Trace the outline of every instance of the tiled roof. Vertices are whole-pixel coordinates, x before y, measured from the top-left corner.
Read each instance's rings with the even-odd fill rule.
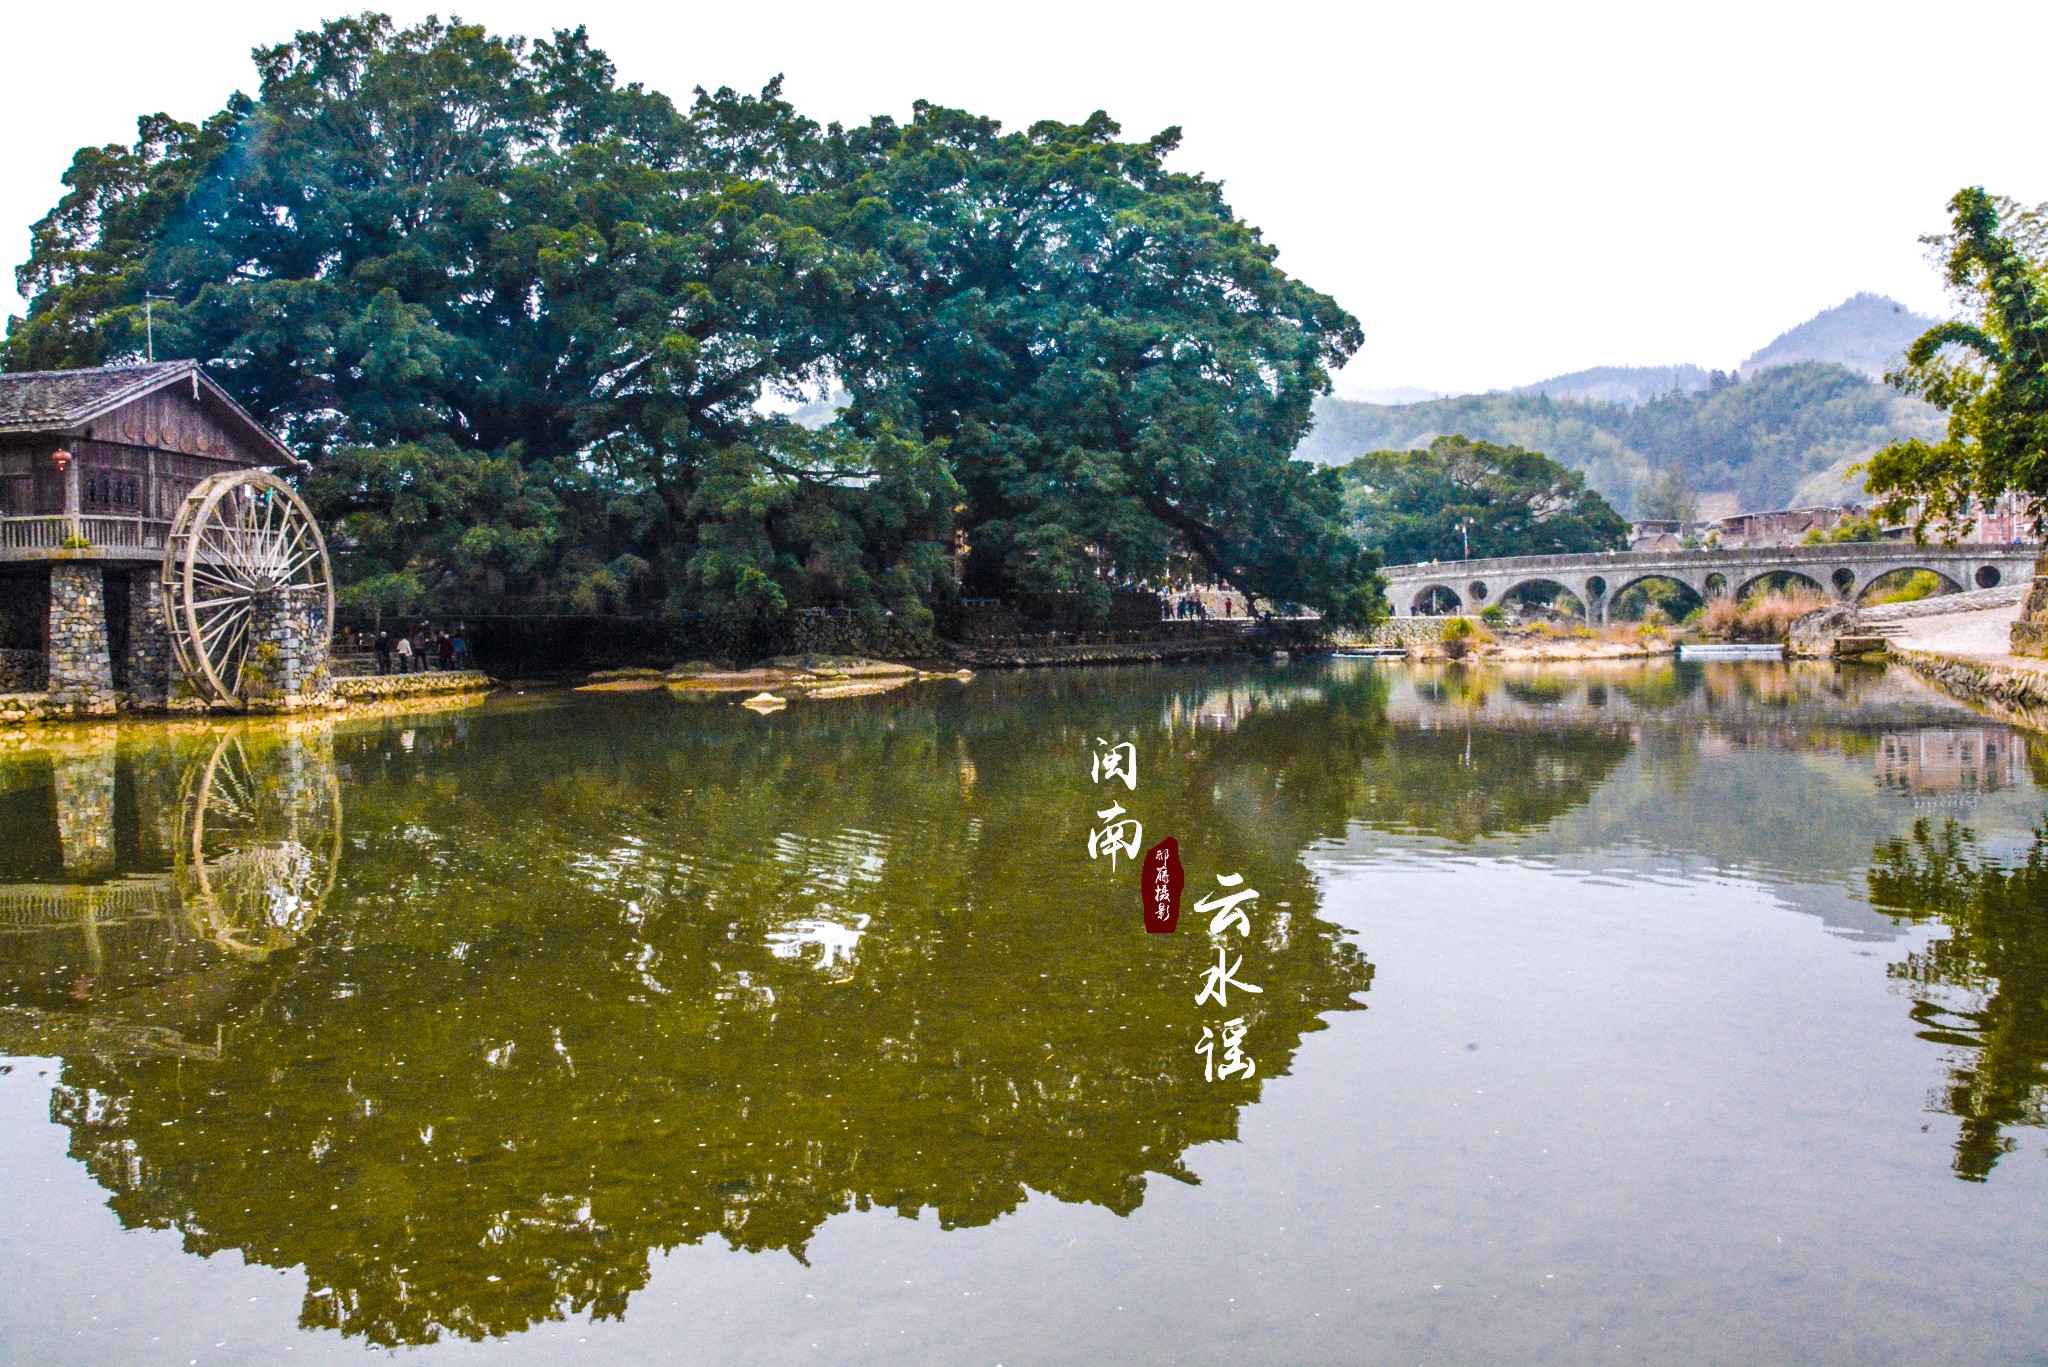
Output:
[[[198,362],[189,359],[149,364],[56,371],[0,373],[0,429],[66,428],[198,370]]]
[[[190,380],[194,400],[203,400],[231,431],[239,431],[252,448],[241,458],[263,464],[292,464],[295,456],[204,372],[200,362],[186,359],[156,363],[59,371],[0,373],[0,434],[61,432],[75,428],[158,390]]]

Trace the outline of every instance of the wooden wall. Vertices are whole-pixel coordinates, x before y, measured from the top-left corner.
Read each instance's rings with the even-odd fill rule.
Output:
[[[271,463],[276,457],[266,448],[257,448],[219,421],[184,383],[157,391],[87,424],[75,436],[33,435],[0,440],[0,516],[52,515],[65,511],[65,478],[51,457],[60,446],[70,451],[80,470],[80,512],[170,518],[194,483],[217,472]]]
[[[182,383],[160,389],[88,424],[81,436],[89,440],[214,459],[238,466],[266,463],[273,458],[268,451],[252,448],[215,418],[201,402],[193,400],[191,387]]]

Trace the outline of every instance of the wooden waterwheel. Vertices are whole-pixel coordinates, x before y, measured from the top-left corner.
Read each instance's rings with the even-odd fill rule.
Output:
[[[179,508],[166,543],[161,579],[163,606],[175,660],[187,678],[202,684],[220,701],[239,707],[243,702],[243,675],[252,645],[252,630],[261,601],[288,592],[309,596],[316,614],[314,627],[323,642],[332,634],[335,601],[325,539],[309,508],[291,487],[268,471],[249,469],[219,473],[196,484]]]

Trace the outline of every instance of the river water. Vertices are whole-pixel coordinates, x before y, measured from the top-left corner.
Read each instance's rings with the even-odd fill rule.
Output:
[[[548,695],[340,722],[78,728],[0,742],[0,1356],[30,1364],[351,1362],[394,1347],[409,1361],[758,1363],[2003,1362],[2042,1360],[2048,1340],[2048,848],[2041,830],[2048,744],[1950,703],[1898,673],[1781,664],[1479,670],[1304,662],[994,675],[756,713],[665,692]],[[1139,869],[1089,836],[1125,820],[1124,840],[1177,839],[1187,890],[1177,932],[1145,934]]]

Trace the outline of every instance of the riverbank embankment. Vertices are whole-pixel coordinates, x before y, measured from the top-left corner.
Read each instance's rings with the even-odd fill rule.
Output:
[[[1983,658],[1894,646],[1891,652],[1893,659],[1948,695],[1987,711],[2001,719],[2048,732],[2048,661],[2030,660],[2021,657]]]
[[[1678,642],[1663,629],[1620,625],[1596,627],[1558,623],[1491,626],[1475,618],[1410,617],[1390,619],[1365,632],[1333,632],[1324,644],[1333,649],[1403,649],[1410,660],[1421,662],[1462,661],[1468,663],[1566,663],[1650,659],[1675,654]]]
[[[2026,585],[1953,595],[1857,612],[1855,631],[1881,636],[1891,660],[1945,693],[2009,721],[2048,731],[2048,660],[2012,654],[2012,630],[2025,611]]]
[[[333,681],[332,688],[335,699],[342,704],[363,703],[445,694],[488,691],[497,685],[490,676],[480,670],[450,670],[403,674],[338,676]]]
[[[327,694],[296,701],[292,707],[250,711],[327,712],[352,712],[374,704],[487,692],[498,684],[482,671],[463,670],[389,675],[345,676],[335,678]],[[111,701],[103,706],[83,709],[73,697],[45,692],[0,693],[0,727],[65,722],[101,722],[122,719],[200,718],[218,714],[241,715],[241,711],[190,699],[175,699],[152,705],[123,706]]]

